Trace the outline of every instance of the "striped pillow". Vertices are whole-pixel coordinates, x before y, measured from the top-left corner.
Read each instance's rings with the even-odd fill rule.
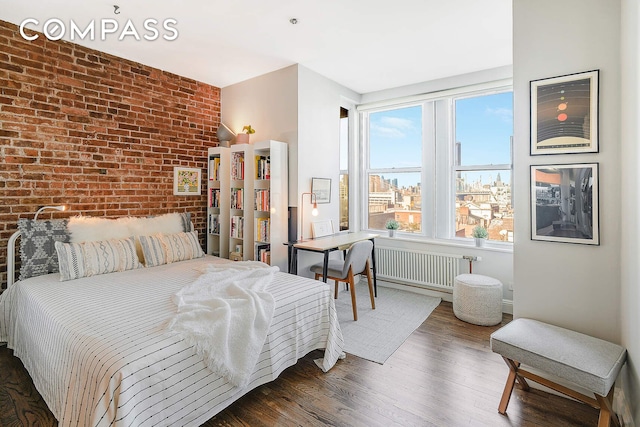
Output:
[[[63,281],[103,274],[134,269],[142,267],[136,254],[135,239],[131,237],[126,239],[113,239],[100,241],[77,243],[68,243],[56,242],[55,247],[58,257],[60,268],[60,280]]]
[[[170,234],[159,234],[152,236],[140,236],[139,239],[143,251],[146,267],[152,267],[160,265],[202,257],[204,253],[199,243],[198,238],[197,231]]]
[[[167,263],[169,263],[203,257],[204,253],[198,241],[197,231],[193,231],[191,232],[186,232],[160,236],[166,251]]]
[[[154,236],[139,236],[139,240],[144,257],[145,267],[152,267],[165,264],[167,263],[166,252],[161,240],[161,234]]]

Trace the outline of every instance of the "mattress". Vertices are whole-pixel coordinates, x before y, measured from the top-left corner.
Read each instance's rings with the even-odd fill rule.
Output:
[[[180,289],[194,281],[208,264],[230,262],[214,257],[207,257],[149,268],[145,268],[61,282],[57,273],[30,278],[16,283],[0,296],[0,342],[5,342],[23,362],[35,385],[61,426],[198,426],[255,387],[273,380],[285,369],[314,349],[325,349],[324,358],[317,362],[325,372],[343,355],[343,342],[330,287],[324,283],[279,272],[267,289],[274,297],[276,306],[270,329],[249,383],[246,387],[235,387],[205,366],[200,356],[177,335],[168,332],[165,325],[177,310],[171,297]]]

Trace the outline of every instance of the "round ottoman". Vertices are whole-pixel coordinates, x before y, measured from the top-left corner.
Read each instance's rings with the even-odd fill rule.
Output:
[[[455,316],[461,320],[473,324],[485,326],[496,325],[502,321],[502,283],[498,280],[487,276],[476,274],[463,274],[456,276],[454,281],[453,296],[453,308]]]

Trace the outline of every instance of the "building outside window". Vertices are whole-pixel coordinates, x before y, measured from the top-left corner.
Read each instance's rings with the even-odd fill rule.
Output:
[[[513,107],[511,86],[503,85],[498,87],[461,91],[393,104],[378,105],[372,108],[360,107],[363,153],[364,189],[366,211],[363,216],[364,228],[382,231],[387,220],[394,219],[400,222],[400,234],[442,239],[471,239],[471,229],[480,224],[488,229],[490,241],[513,242],[513,213],[511,197],[511,136],[513,132]]]

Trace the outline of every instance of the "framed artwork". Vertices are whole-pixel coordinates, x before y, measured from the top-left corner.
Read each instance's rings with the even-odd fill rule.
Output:
[[[319,221],[312,222],[312,238],[322,237],[334,234],[333,224],[332,220],[325,220]]]
[[[331,199],[331,179],[323,178],[312,178],[312,191],[316,196],[316,203],[330,203]]]
[[[531,218],[532,240],[536,240],[593,245],[599,245],[598,172],[598,163],[535,165],[531,166]]]
[[[599,70],[591,71],[545,79],[530,81],[531,118],[531,155],[553,154],[589,153],[598,152],[598,116]]]
[[[174,167],[174,188],[173,195],[201,195],[201,169],[196,168]]]

